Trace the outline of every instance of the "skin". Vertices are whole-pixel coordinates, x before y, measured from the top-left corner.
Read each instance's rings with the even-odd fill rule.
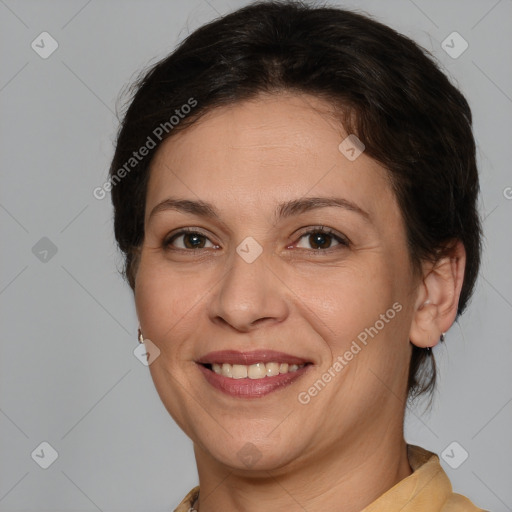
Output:
[[[347,135],[328,113],[329,105],[311,96],[280,92],[211,111],[197,123],[163,142],[152,163],[147,193],[145,232],[136,278],[135,301],[143,335],[157,346],[161,353],[149,367],[163,405],[193,442],[201,490],[198,508],[201,512],[224,510],[359,511],[410,473],[403,432],[407,377],[412,345],[433,346],[454,321],[465,261],[463,245],[455,244],[451,255],[434,265],[425,263],[421,274],[415,274],[407,251],[404,222],[385,170],[363,152],[354,162],[346,158],[337,147]],[[308,371],[291,385],[260,398],[246,399],[226,396],[208,384],[194,361],[215,349],[253,350],[263,348],[283,351],[312,361]],[[308,404],[299,403],[298,394],[308,390],[365,329],[371,326],[397,302],[403,307]],[[346,198],[367,212],[369,220],[354,211],[333,207],[321,208],[277,220],[272,216],[277,203],[312,196]],[[219,220],[169,209],[149,216],[155,206],[170,197],[211,202],[219,213]],[[319,226],[327,227],[350,240],[348,247],[327,235],[327,250],[316,247],[307,233]],[[253,263],[247,263],[235,249],[249,235],[259,243],[263,252]],[[190,250],[190,236],[177,237],[166,249],[163,242],[184,226],[199,230],[204,248]],[[260,460],[248,467],[238,454],[247,443]]]

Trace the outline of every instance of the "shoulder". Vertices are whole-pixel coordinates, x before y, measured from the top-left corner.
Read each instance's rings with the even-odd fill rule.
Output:
[[[199,486],[196,486],[186,495],[178,506],[173,512],[190,512],[194,511],[193,505],[197,498],[199,493]]]
[[[413,445],[408,445],[408,455],[411,467],[414,471],[413,475],[417,477],[417,486],[425,491],[425,497],[430,496],[430,501],[434,495],[438,501],[437,506],[432,508],[441,512],[487,512],[482,509],[474,505],[467,497],[453,492],[450,480],[440,464],[439,457],[434,453],[421,447]]]
[[[440,512],[486,512],[485,510],[480,508],[476,506],[466,497],[460,494],[452,493],[447,499],[442,508]]]

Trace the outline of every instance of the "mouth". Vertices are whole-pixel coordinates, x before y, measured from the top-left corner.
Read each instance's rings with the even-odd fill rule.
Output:
[[[228,395],[241,398],[254,398],[261,397],[291,384],[304,374],[313,363],[298,357],[279,352],[267,350],[250,352],[222,351],[209,353],[196,362],[200,370],[210,385]]]

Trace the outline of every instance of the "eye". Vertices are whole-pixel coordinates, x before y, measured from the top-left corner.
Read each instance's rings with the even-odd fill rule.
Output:
[[[309,249],[311,248],[318,252],[333,249],[338,246],[349,247],[349,241],[343,235],[335,233],[333,230],[321,226],[302,233],[298,240],[306,239],[302,242],[297,243],[295,247]],[[214,248],[218,250],[219,246],[212,243],[207,236],[200,232],[190,228],[183,228],[179,231],[171,235],[164,240],[163,245],[164,249],[193,250],[208,248]]]
[[[300,245],[301,241],[297,245],[298,248],[311,248],[317,250],[325,250],[332,249],[340,245],[344,247],[348,247],[349,243],[347,239],[341,235],[336,233],[330,229],[322,226],[310,230],[301,234],[299,240],[305,239],[305,245]]]
[[[184,228],[164,240],[163,244],[164,248],[168,248],[172,246],[172,248],[181,249],[185,250],[190,249],[216,248],[220,247],[215,245],[203,234],[192,229]],[[208,242],[210,245],[206,245]],[[178,241],[178,243],[174,242]]]

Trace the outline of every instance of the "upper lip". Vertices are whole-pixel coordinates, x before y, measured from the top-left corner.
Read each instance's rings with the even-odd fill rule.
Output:
[[[220,364],[225,363],[232,364],[249,365],[259,363],[275,362],[282,363],[295,364],[299,365],[308,363],[308,360],[282,352],[271,350],[261,349],[248,352],[245,351],[225,350],[211,352],[201,357],[196,362],[200,364]]]

